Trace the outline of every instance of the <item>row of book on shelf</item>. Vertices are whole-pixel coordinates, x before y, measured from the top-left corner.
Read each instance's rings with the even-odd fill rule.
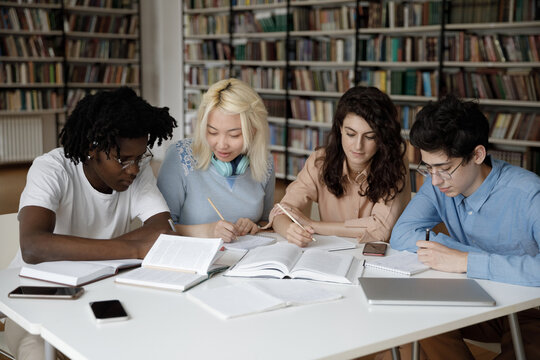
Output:
[[[55,57],[57,52],[54,50],[59,48],[59,38],[44,38],[41,36],[35,35],[27,37],[9,35],[0,37],[0,56],[17,57]]]
[[[540,35],[466,35],[462,32],[445,37],[444,61],[490,62],[538,62],[540,58]],[[359,38],[358,47],[359,61],[409,62],[422,61],[438,61],[438,37],[425,35],[415,36],[401,36],[373,35],[367,38]],[[341,62],[354,60],[354,38],[333,38],[294,38],[290,40],[291,44],[289,55],[289,61],[326,61]],[[281,39],[253,39],[239,38],[233,40],[234,60],[269,61],[285,61],[285,41]],[[228,60],[228,45],[215,40],[188,40],[184,48],[186,59],[191,60],[213,59],[218,60]]]
[[[24,62],[20,63],[0,63],[0,84],[34,84],[36,83],[63,84],[63,69],[61,63],[45,63]]]
[[[137,2],[136,0],[65,0],[67,5],[71,6],[94,7],[104,8],[111,9],[132,9],[136,6]]]
[[[4,91],[0,92],[0,110],[19,111],[24,110],[28,111],[32,110],[59,109],[63,108],[64,100],[62,91],[44,90],[22,90],[19,89],[11,91]]]
[[[391,0],[378,2],[361,2],[359,9],[362,25],[372,27],[400,27],[417,26],[438,24],[443,10],[441,1],[411,1],[407,2]],[[516,1],[506,0],[497,1],[475,0],[454,0],[450,4],[447,20],[451,23],[482,23],[516,21],[531,21],[537,19],[538,15],[535,0],[520,0]],[[228,7],[232,1],[233,6],[245,6],[263,4],[285,4],[286,0],[191,0],[185,2],[185,8],[190,9],[196,9],[222,7]],[[293,1],[293,3],[301,3],[301,1]]]
[[[463,32],[452,34],[448,34],[445,40],[447,46],[445,46],[445,60],[454,61],[487,62],[523,62],[540,61],[540,35],[535,34],[525,35],[504,35],[500,34],[486,35],[482,35],[468,34]]]
[[[64,20],[64,31],[68,32],[72,31],[90,33],[112,34],[129,35],[133,35],[137,33],[138,22],[139,20],[137,15],[126,15],[122,16],[116,15],[92,15],[70,14],[68,18]]]
[[[287,16],[286,7],[273,9],[269,11],[259,11],[254,14],[248,11],[234,11],[233,31],[238,33],[255,32],[269,32],[286,31],[288,23],[290,31],[316,31],[355,30],[357,22],[357,15],[354,3],[348,5],[325,7],[293,7]],[[391,1],[383,4],[372,2],[368,4],[362,2],[358,8],[358,24],[360,28],[401,27],[408,27],[440,24],[441,3],[437,1],[431,1],[404,3],[404,7]],[[185,23],[187,27],[186,35],[228,34],[229,14],[222,14],[189,14],[185,16]],[[387,8],[389,12],[387,17]]]
[[[48,31],[57,30],[60,24],[59,17],[59,12],[42,9],[28,8],[0,7],[0,29],[6,30],[27,31]]]
[[[137,55],[137,44],[135,40],[119,39],[106,40],[100,39],[69,39],[66,44],[66,55],[70,58],[89,58],[112,59],[136,59]]]
[[[448,70],[444,72],[446,91],[455,93],[462,97],[470,98],[533,101],[540,101],[540,72],[534,69],[516,69],[512,68],[507,70],[491,69],[480,69],[473,71]],[[422,71],[413,69],[405,70],[372,70],[363,68],[359,72],[360,85],[377,87],[383,91],[393,95],[407,95],[433,97],[438,96],[438,71]],[[344,92],[350,87],[354,78],[353,70],[313,70],[297,68],[293,70],[293,81],[289,87],[294,90],[330,92]],[[208,85],[222,78],[229,72],[229,68],[221,67],[204,68],[200,67],[187,67],[186,81],[187,85]],[[269,74],[284,74],[278,70],[245,70],[241,67],[240,74],[245,73],[252,75],[257,78],[250,82],[267,89],[283,89],[284,83],[282,77],[277,78],[272,81],[267,81]]]
[[[119,84],[125,85],[130,84],[139,84],[139,65],[111,65],[99,64],[97,65],[71,65],[69,68],[69,75],[68,77],[70,82],[85,83]]]

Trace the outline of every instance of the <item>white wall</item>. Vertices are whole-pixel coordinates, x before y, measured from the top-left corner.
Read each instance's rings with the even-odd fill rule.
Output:
[[[183,128],[182,124],[183,114],[183,81],[182,58],[183,49],[182,40],[182,0],[141,0],[142,62],[142,80],[143,86],[142,93],[144,98],[154,106],[165,106],[169,108],[169,112],[178,121],[178,126],[175,130],[173,140],[163,144],[160,148],[155,148],[154,154],[157,159],[162,159],[166,148],[173,142],[177,141],[183,137]]]

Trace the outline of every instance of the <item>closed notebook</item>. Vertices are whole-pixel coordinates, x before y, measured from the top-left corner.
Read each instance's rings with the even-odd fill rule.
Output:
[[[196,289],[189,292],[187,297],[222,319],[227,319],[262,312],[269,311],[289,306],[317,303],[335,300],[342,298],[342,294],[324,289],[312,283],[287,281],[269,279],[261,282],[243,283],[237,283],[230,285],[215,288],[201,289]]]
[[[403,251],[398,253],[366,262],[365,267],[394,272],[403,275],[409,276],[428,270],[430,267],[422,263],[418,259],[417,254],[406,251]]]
[[[422,278],[369,278],[360,278],[359,282],[369,303],[376,305],[422,305],[455,306],[494,306],[496,302],[475,280],[469,279],[444,279]]]
[[[114,275],[121,269],[139,266],[143,260],[137,259],[121,259],[117,260],[97,261],[64,261],[44,262],[37,264],[25,264],[21,269],[19,275],[24,277],[47,281],[64,285],[75,286],[79,286]]]

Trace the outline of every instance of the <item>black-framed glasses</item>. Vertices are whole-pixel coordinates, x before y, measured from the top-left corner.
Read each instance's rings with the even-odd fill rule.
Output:
[[[418,172],[425,177],[437,175],[440,179],[445,180],[451,180],[452,178],[452,174],[464,163],[465,159],[462,159],[462,160],[453,170],[449,172],[445,170],[441,170],[435,171],[429,166],[424,163],[420,163],[417,168],[416,171]]]
[[[150,162],[153,157],[152,151],[148,148],[147,148],[145,153],[141,155],[135,159],[122,161],[121,159],[116,158],[115,160],[121,165],[122,169],[123,170],[124,170],[131,166],[137,164],[138,168],[142,168],[145,166]]]

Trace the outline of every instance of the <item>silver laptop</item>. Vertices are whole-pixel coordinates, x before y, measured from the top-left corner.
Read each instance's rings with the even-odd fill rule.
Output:
[[[476,281],[469,279],[442,279],[420,278],[367,278],[359,278],[359,283],[362,287],[369,304],[396,305],[427,305],[450,306],[494,306],[496,302]]]

